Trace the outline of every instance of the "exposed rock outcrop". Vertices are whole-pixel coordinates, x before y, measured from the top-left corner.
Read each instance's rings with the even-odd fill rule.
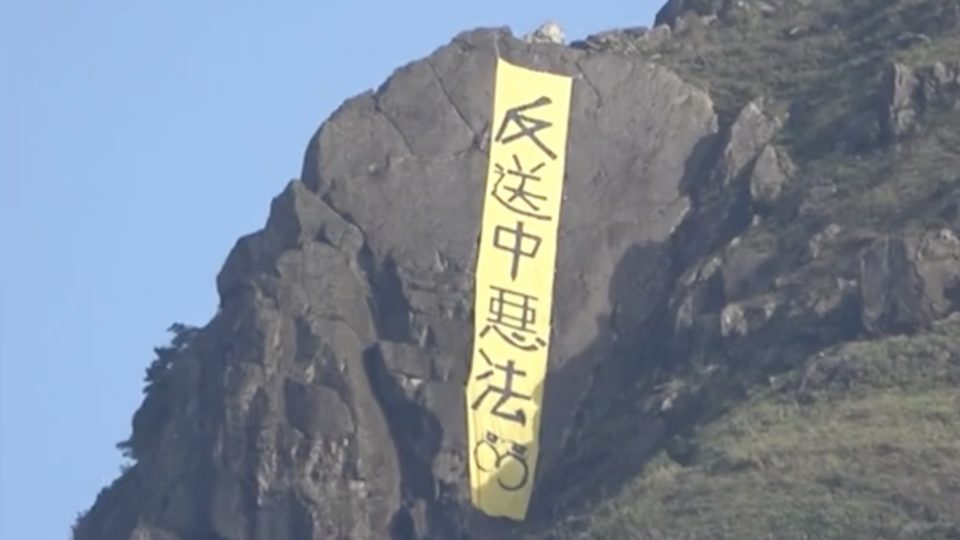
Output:
[[[886,109],[882,125],[885,138],[889,141],[896,141],[912,133],[916,125],[917,119],[931,109],[955,109],[960,103],[960,62],[936,62],[929,66],[917,68],[897,63],[890,64],[885,74],[883,98]]]
[[[563,44],[566,40],[564,31],[559,24],[553,21],[549,21],[538,27],[535,31],[523,36],[523,40],[530,43],[546,43]]]
[[[861,258],[860,287],[863,325],[872,334],[912,332],[926,328],[934,321],[960,308],[960,241],[950,229],[941,229],[898,236],[882,238],[865,250]]]
[[[751,199],[756,206],[763,207],[770,207],[777,201],[792,176],[796,174],[796,168],[786,151],[772,145],[766,145],[757,158],[750,176],[750,193]]]
[[[349,99],[319,128],[306,149],[302,175],[274,199],[265,228],[236,242],[216,280],[221,302],[217,315],[154,368],[155,380],[135,417],[129,450],[137,462],[106,490],[76,527],[75,540],[307,540],[315,539],[480,540],[518,537],[524,526],[487,519],[468,505],[464,392],[473,333],[473,289],[488,141],[497,119],[490,118],[496,58],[574,77],[549,364],[531,521],[546,521],[602,492],[614,492],[659,450],[678,467],[694,467],[700,457],[694,431],[708,419],[789,371],[813,364],[804,384],[815,385],[857,367],[859,362],[817,363],[817,352],[851,339],[924,330],[960,308],[960,193],[950,172],[957,161],[949,133],[911,156],[899,145],[879,146],[921,134],[932,111],[955,112],[960,94],[960,66],[936,61],[924,69],[891,63],[879,108],[875,93],[852,111],[836,114],[853,82],[833,64],[847,37],[833,21],[863,15],[803,2],[804,16],[756,34],[767,49],[747,51],[738,24],[753,17],[773,19],[798,7],[781,1],[671,0],[658,15],[656,28],[605,32],[565,47],[558,28],[546,26],[520,40],[504,28],[467,31],[430,55],[401,67],[380,87]],[[928,155],[947,171],[928,183],[917,170]],[[720,471],[764,465],[712,456]],[[801,41],[813,51],[808,60],[772,37]],[[857,69],[879,76],[888,60],[872,57]],[[742,54],[758,65],[713,66]],[[875,21],[855,28],[858,36],[873,36]],[[902,152],[885,162],[871,153]]]
[[[466,32],[427,58],[400,68],[380,89],[350,99],[320,128],[307,150],[302,181],[293,181],[274,202],[265,229],[238,241],[217,280],[222,308],[170,375],[203,392],[170,391],[171,412],[158,424],[141,428],[165,433],[130,474],[141,482],[113,489],[138,502],[142,534],[186,539],[212,535],[221,540],[375,538],[464,538],[471,519],[466,504],[463,393],[472,333],[472,276],[478,234],[496,52],[511,62],[575,76],[557,281],[550,366],[551,386],[545,397],[540,471],[550,476],[595,366],[608,356],[620,330],[640,324],[662,290],[638,278],[656,273],[664,255],[659,253],[691,208],[683,183],[696,169],[719,128],[709,97],[660,66],[615,56],[517,40],[501,29]],[[133,530],[94,509],[79,539],[129,539]],[[189,455],[177,454],[186,425],[206,427]],[[174,482],[155,484],[147,478],[180,478],[197,477],[197,489],[185,500]],[[739,145],[752,153],[754,137],[738,133],[728,168],[742,166]]]
[[[726,0],[668,0],[665,4],[658,12],[655,19],[657,24],[663,24],[672,26],[684,15],[688,13],[694,13],[701,16],[712,15],[718,14],[727,2]]]
[[[715,18],[730,22],[741,22],[757,17],[767,17],[779,14],[783,11],[782,1],[776,0],[669,0],[656,15],[656,23],[668,25],[672,27],[683,25],[687,16],[693,16]]]

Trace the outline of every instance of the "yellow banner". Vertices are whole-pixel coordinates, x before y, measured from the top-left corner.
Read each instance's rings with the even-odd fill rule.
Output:
[[[476,274],[474,349],[466,393],[471,502],[488,515],[523,520],[526,515],[537,464],[540,411],[547,366],[554,278],[572,81],[570,77],[529,70],[498,59],[495,86],[488,172],[485,184],[481,237]]]

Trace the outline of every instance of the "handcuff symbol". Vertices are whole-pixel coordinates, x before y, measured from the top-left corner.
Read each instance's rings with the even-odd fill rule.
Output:
[[[474,449],[473,456],[478,469],[483,472],[493,474],[500,470],[511,459],[521,466],[522,472],[519,481],[512,483],[505,483],[501,475],[497,475],[497,484],[506,491],[517,491],[526,485],[529,475],[529,469],[526,459],[526,447],[517,443],[502,438],[491,432],[487,432],[484,440],[478,442]],[[486,452],[488,459],[481,459],[481,449],[490,449]],[[501,453],[501,448],[505,443],[510,445],[505,453]],[[488,465],[492,461],[492,466]]]

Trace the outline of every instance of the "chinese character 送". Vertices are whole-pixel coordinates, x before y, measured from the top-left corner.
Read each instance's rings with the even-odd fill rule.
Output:
[[[542,179],[536,173],[547,164],[542,162],[527,171],[525,171],[518,155],[514,154],[512,158],[515,166],[510,170],[497,162],[494,166],[498,179],[494,185],[493,196],[502,204],[516,213],[536,219],[543,220],[550,220],[550,215],[539,213],[540,207],[536,201],[547,201],[546,197],[527,190],[527,182],[538,182]],[[515,182],[506,183],[505,180],[516,178]],[[527,207],[525,208],[518,206],[521,202]]]

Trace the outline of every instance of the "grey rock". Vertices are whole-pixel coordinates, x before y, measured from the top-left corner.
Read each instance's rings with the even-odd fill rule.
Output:
[[[673,27],[681,17],[688,13],[695,13],[696,15],[705,16],[719,14],[727,0],[668,0],[662,8],[657,13],[655,19],[655,25],[665,24]]]
[[[924,295],[937,318],[942,317],[954,310],[960,309],[960,252],[960,240],[952,230],[943,228],[929,231],[922,236],[916,254],[917,272],[924,284]]]
[[[666,42],[672,37],[672,32],[670,27],[666,25],[659,25],[651,29],[644,27],[634,27],[610,30],[587,36],[584,40],[571,43],[571,47],[581,48],[588,50],[611,51],[627,51],[634,52],[653,51]]]
[[[957,293],[960,282],[960,241],[951,230],[943,229],[882,238],[864,252],[861,257],[860,286],[863,326],[871,333],[897,333],[917,331],[960,307],[960,298]]]
[[[330,438],[334,440],[340,440],[354,433],[355,429],[352,419],[352,414],[346,403],[334,389],[324,386],[287,380],[285,384],[285,408],[289,424],[310,438]]]
[[[767,112],[764,100],[758,99],[747,104],[741,111],[731,127],[728,141],[723,153],[717,173],[721,176],[721,181],[725,184],[729,184],[739,176],[750,162],[754,160],[757,156],[779,131],[783,125],[784,119]]]
[[[412,155],[416,158],[436,153],[453,154],[470,148],[474,142],[475,134],[448,97],[440,79],[429,62],[414,62],[399,69],[378,89],[375,100],[376,110],[395,127]]]
[[[917,100],[916,93],[919,83],[918,79],[912,69],[906,66],[894,63],[890,65],[885,73],[883,93],[886,110],[883,124],[885,137],[889,140],[895,140],[910,132],[914,126],[917,112],[916,107]]]
[[[390,372],[400,374],[407,377],[423,380],[433,379],[433,363],[429,355],[421,348],[410,344],[383,341],[378,344],[378,348],[384,360],[385,366]]]
[[[673,315],[673,325],[676,332],[682,335],[684,331],[690,329],[702,313],[715,313],[723,306],[726,300],[723,289],[723,279],[720,271],[722,264],[722,258],[718,256],[713,256],[686,271],[678,281],[680,285],[670,300],[670,308]]]
[[[758,231],[750,230],[741,237],[737,237],[716,254],[710,255],[681,275],[669,302],[669,306],[677,341],[681,343],[689,341],[693,335],[709,334],[716,328],[721,336],[746,335],[754,331],[770,319],[782,300],[764,292],[770,290],[778,271],[778,255],[773,244]]]
[[[615,267],[632,245],[663,242],[685,215],[688,204],[680,189],[686,163],[697,144],[717,130],[709,99],[663,68],[617,57],[560,50],[535,56],[501,34],[469,33],[429,59],[442,77],[476,65],[468,75],[486,99],[458,100],[457,106],[465,118],[482,118],[489,105],[489,88],[492,84],[493,40],[498,40],[500,53],[531,66],[575,75],[566,193],[560,237],[565,248],[558,259],[557,286],[566,298],[553,313],[556,331],[551,350],[551,373],[555,373],[547,399],[542,432],[544,468],[549,468],[551,450],[558,449],[592,367],[603,357],[601,352],[583,358],[581,354],[603,329],[595,321],[615,309],[607,293]],[[306,166],[305,179],[366,232],[373,254],[392,254],[403,277],[401,286],[405,298],[416,296],[424,307],[417,314],[442,348],[461,358],[468,358],[469,320],[452,322],[429,299],[437,287],[415,290],[414,282],[436,283],[448,280],[463,286],[472,269],[480,199],[476,179],[483,177],[485,160],[479,151],[457,157],[439,153],[434,158],[400,162],[375,182],[338,173],[339,162],[329,162]],[[434,259],[437,250],[447,262],[447,271],[439,273],[421,262]],[[596,208],[609,209],[599,228],[593,213]],[[657,143],[669,136],[673,141],[668,150]],[[642,138],[614,136],[645,132]],[[321,130],[320,139],[328,129],[339,129],[328,124]],[[578,365],[566,364],[576,358]]]
[[[807,27],[799,26],[793,26],[784,31],[784,36],[790,39],[798,39],[802,38],[811,33],[811,29]]]
[[[664,24],[656,24],[645,37],[650,42],[655,45],[662,43],[670,39],[672,36],[671,26]]]
[[[724,297],[731,300],[744,298],[766,289],[773,279],[773,273],[769,268],[769,263],[778,255],[776,243],[765,235],[758,232],[753,235],[750,230],[741,237],[736,237],[722,253],[723,263],[719,270],[723,278]]]
[[[959,84],[960,86],[960,62],[953,62],[949,63],[939,62],[935,62],[929,69],[929,78],[933,87],[933,92],[941,92],[956,91]]]
[[[772,295],[761,296],[748,301],[728,304],[720,313],[720,332],[723,337],[744,337],[756,331],[771,319],[781,305],[781,301]]]
[[[837,224],[830,224],[823,230],[814,235],[808,243],[808,251],[811,258],[815,259],[819,257],[825,246],[834,240],[843,229]]]
[[[541,25],[534,31],[523,36],[523,40],[529,43],[543,43],[562,44],[566,42],[564,31],[558,23],[550,21]]]
[[[777,14],[780,10],[778,6],[774,4],[757,0],[753,2],[753,6],[759,11],[765,15],[773,15]]]
[[[699,204],[697,210],[686,223],[677,244],[680,250],[680,258],[686,267],[693,267],[698,260],[722,249],[750,226],[752,221],[751,206],[755,206],[751,200],[751,174],[760,154],[782,128],[785,118],[768,112],[765,100],[761,98],[748,103],[724,132],[708,142],[704,149],[717,156],[709,165],[702,165],[706,172],[701,182],[688,184]],[[789,170],[789,164],[785,159],[782,166]]]
[[[919,45],[926,45],[930,44],[932,40],[926,34],[911,32],[904,32],[897,36],[895,41],[897,45],[902,48],[907,48]]]
[[[934,109],[955,109],[960,103],[960,62],[937,62],[928,66],[918,68],[896,63],[890,64],[885,71],[883,93],[884,112],[882,125],[884,138],[888,142],[895,142],[913,133],[919,119]]]
[[[137,527],[131,534],[129,540],[179,540],[179,537],[169,532],[149,526],[142,525]]]
[[[880,234],[853,220],[841,231],[827,225],[850,196],[845,178],[799,176],[788,154],[773,141],[784,123],[762,99],[746,105],[732,122],[719,127],[709,97],[664,67],[644,61],[657,53],[680,69],[700,69],[709,84],[718,73],[695,57],[701,45],[726,49],[737,24],[796,9],[804,2],[675,0],[666,5],[678,15],[650,31],[621,29],[567,48],[546,35],[524,41],[501,29],[468,31],[427,57],[399,68],[381,87],[348,100],[320,127],[308,146],[302,174],[273,201],[265,228],[238,241],[217,277],[220,309],[177,358],[134,416],[132,441],[138,462],[101,493],[89,514],[78,523],[75,540],[286,539],[498,539],[522,536],[526,527],[483,518],[467,504],[464,390],[474,331],[473,282],[489,136],[498,126],[490,116],[495,57],[575,77],[549,363],[541,432],[542,454],[535,484],[533,520],[563,514],[565,499],[580,499],[632,476],[655,451],[689,460],[696,444],[664,444],[685,429],[774,373],[795,368],[816,350],[868,333],[910,331],[957,310],[960,294],[957,197],[948,181],[924,203],[944,229],[888,234],[853,258],[842,251]],[[835,152],[869,145],[881,115],[892,138],[902,137],[935,109],[954,106],[958,76],[952,63],[892,71],[882,115],[872,107],[829,138],[860,138]],[[800,17],[770,31],[803,25],[795,38],[829,24]]]
[[[591,388],[593,368],[610,356],[616,333],[641,326],[665,291],[668,256],[665,246],[691,209],[683,184],[719,128],[708,96],[663,67],[618,56],[522,42],[503,29],[468,31],[426,58],[404,66],[375,91],[347,100],[318,130],[307,149],[301,181],[292,181],[273,202],[265,228],[236,242],[216,280],[222,304],[215,318],[202,330],[190,352],[175,368],[166,412],[137,430],[159,433],[137,467],[137,480],[115,485],[108,496],[131,501],[125,506],[96,507],[76,540],[129,538],[134,526],[131,516],[194,539],[213,530],[221,540],[352,539],[403,537],[452,539],[488,526],[468,509],[463,391],[471,351],[473,282],[489,133],[497,127],[489,117],[496,54],[512,62],[574,76],[564,207],[562,212],[549,376],[542,417],[540,475],[553,476],[580,405]],[[101,514],[119,515],[110,526]]]
[[[796,171],[796,167],[785,151],[771,145],[766,145],[757,158],[750,176],[750,194],[752,201],[756,204],[769,206],[776,202],[784,188]]]
[[[921,87],[921,98],[926,108],[937,107],[948,109],[956,108],[960,102],[960,60],[951,62],[936,62],[919,72],[919,76]]]
[[[825,276],[818,279],[810,279],[808,276],[801,286],[801,290],[795,293],[789,304],[788,313],[795,318],[812,318],[817,321],[828,321],[832,314],[841,313],[846,306],[853,304],[859,293],[858,287],[860,282],[856,279],[850,279],[843,277],[833,277]]]

